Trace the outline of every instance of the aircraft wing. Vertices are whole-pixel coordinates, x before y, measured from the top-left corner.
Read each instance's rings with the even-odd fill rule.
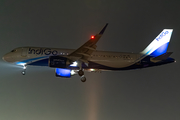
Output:
[[[100,32],[101,33],[99,33],[94,36],[92,36],[90,40],[89,40],[80,47],[73,52],[67,56],[68,58],[74,61],[78,60],[84,62],[84,63],[88,63],[88,60],[93,52],[95,51],[97,47],[96,44],[99,40],[103,34],[105,30],[108,25],[108,22],[104,27]]]

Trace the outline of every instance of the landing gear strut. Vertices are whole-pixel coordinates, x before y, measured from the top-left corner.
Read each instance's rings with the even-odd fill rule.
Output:
[[[23,76],[24,75],[26,74],[26,70],[27,66],[25,66],[27,65],[23,66],[23,71],[21,72]]]

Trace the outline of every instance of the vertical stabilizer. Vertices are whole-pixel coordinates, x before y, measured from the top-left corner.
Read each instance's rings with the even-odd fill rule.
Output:
[[[146,55],[150,55],[151,56],[156,57],[165,53],[166,53],[168,46],[173,30],[174,29],[165,29],[149,44],[142,52],[142,54]]]

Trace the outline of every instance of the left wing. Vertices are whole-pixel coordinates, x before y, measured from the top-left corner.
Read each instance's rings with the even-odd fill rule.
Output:
[[[104,27],[100,32],[101,33],[94,35],[96,36],[91,37],[91,39],[89,40],[84,44],[73,52],[66,57],[70,59],[72,59],[70,60],[76,61],[78,60],[85,63],[88,63],[88,60],[93,52],[95,51],[97,47],[96,44],[99,40],[103,34],[105,30],[108,25],[108,22]]]

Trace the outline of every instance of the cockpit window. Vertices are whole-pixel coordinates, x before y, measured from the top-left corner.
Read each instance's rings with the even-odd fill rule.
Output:
[[[15,49],[10,52],[16,52],[18,50]]]

